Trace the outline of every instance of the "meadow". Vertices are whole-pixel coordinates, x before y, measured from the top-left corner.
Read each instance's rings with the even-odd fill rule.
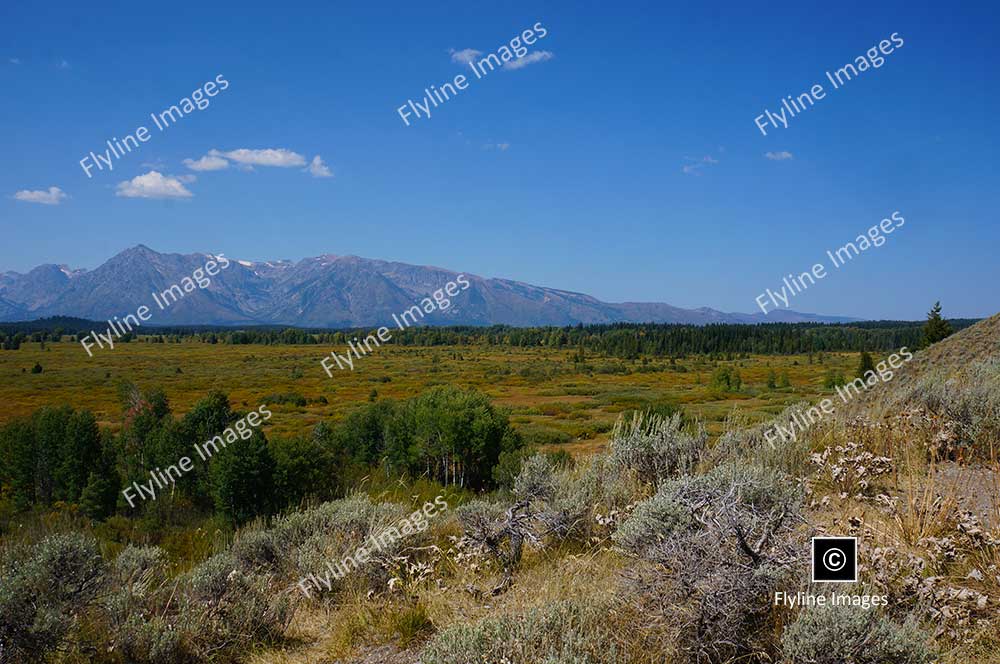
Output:
[[[511,420],[528,442],[547,448],[557,445],[576,454],[601,449],[621,412],[670,404],[682,407],[688,416],[701,419],[713,437],[736,406],[752,423],[772,417],[793,402],[812,401],[832,391],[823,387],[825,374],[832,369],[852,376],[859,362],[857,353],[826,353],[810,355],[697,355],[680,358],[642,358],[632,361],[572,349],[459,346],[385,346],[357,361],[353,371],[335,369],[332,379],[318,365],[325,352],[344,349],[310,345],[243,345],[213,344],[187,339],[177,343],[147,343],[141,339],[88,356],[77,342],[25,342],[17,351],[0,351],[0,423],[30,414],[41,406],[66,404],[93,412],[102,427],[118,428],[122,420],[118,389],[123,380],[133,382],[143,389],[163,388],[174,412],[181,415],[213,389],[228,394],[235,410],[251,410],[265,402],[274,412],[266,433],[284,436],[304,434],[321,421],[338,422],[357,404],[378,399],[406,399],[440,384],[484,391],[496,404],[510,410]],[[711,386],[712,372],[722,366],[738,371],[743,384],[737,392]],[[770,372],[778,377],[774,387],[767,387]],[[43,371],[31,373],[36,363]]]

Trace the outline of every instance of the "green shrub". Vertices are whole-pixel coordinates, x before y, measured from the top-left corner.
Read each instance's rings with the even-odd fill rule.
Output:
[[[710,387],[714,389],[726,392],[737,392],[741,390],[742,386],[742,379],[738,371],[731,367],[723,366],[715,369],[712,374],[710,380]]]
[[[165,579],[167,574],[168,557],[164,550],[155,546],[142,546],[128,545],[118,556],[112,565],[112,569],[116,583],[122,586],[136,584],[147,586],[153,581]]]
[[[875,610],[852,606],[825,606],[803,609],[794,622],[785,629],[782,640],[785,661],[790,663],[837,664],[848,662],[855,664],[925,664],[933,659],[926,645],[926,636],[912,624],[900,626],[887,620]]]
[[[564,444],[572,441],[573,436],[565,431],[537,425],[521,426],[518,429],[526,446],[535,447],[539,447]]]
[[[779,470],[793,476],[803,476],[812,470],[810,458],[811,450],[809,436],[795,425],[796,436],[792,439],[778,433],[776,428],[779,424],[786,432],[791,426],[795,413],[800,421],[805,419],[804,411],[810,408],[808,402],[801,402],[787,407],[773,419],[757,425],[751,425],[747,417],[735,411],[727,420],[726,429],[707,456],[713,465],[729,463],[744,463],[758,465]]]

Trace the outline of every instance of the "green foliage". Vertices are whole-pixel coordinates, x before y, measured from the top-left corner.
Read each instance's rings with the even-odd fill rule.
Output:
[[[541,454],[535,454],[527,459],[522,465],[521,471],[514,480],[513,490],[514,496],[520,500],[544,499],[552,496],[555,489],[554,469],[548,458]]]
[[[475,390],[466,391],[453,387],[436,387],[402,403],[383,401],[363,406],[353,413],[332,434],[336,454],[342,453],[349,459],[363,465],[383,464],[391,474],[422,475],[446,485],[455,484],[472,488],[486,488],[494,485],[493,471],[504,452],[512,452],[522,447],[522,440],[510,426],[507,412],[495,409],[487,396]]]
[[[786,628],[782,638],[785,661],[790,663],[807,662],[815,664],[838,664],[845,662],[860,664],[926,664],[934,658],[925,643],[927,637],[911,623],[901,627],[889,621],[875,610],[852,606],[809,607],[800,611],[795,621]]]
[[[927,320],[923,328],[922,347],[927,347],[949,336],[953,333],[953,329],[949,322],[941,317],[941,306],[940,302],[936,302],[927,315]]]
[[[868,372],[875,372],[875,364],[870,354],[866,351],[862,351],[859,358],[859,364],[856,375],[856,376],[866,380]]]
[[[34,504],[48,505],[57,500],[73,502],[79,501],[88,482],[90,470],[101,465],[102,451],[99,431],[92,415],[84,410],[76,414],[70,407],[55,408],[47,407],[38,410],[29,418],[15,419],[0,429],[0,483],[10,483],[15,504],[22,509]]]
[[[254,431],[249,438],[229,445],[211,458],[211,474],[216,511],[237,525],[241,524],[260,514],[266,513],[273,504],[275,462],[271,455],[266,439],[260,431]]]
[[[613,535],[613,540],[619,547],[636,555],[640,555],[663,538],[672,536],[677,532],[691,527],[694,523],[690,511],[669,491],[661,491],[649,499],[640,503],[625,522],[620,525]]]
[[[298,505],[307,497],[313,496],[326,499],[332,498],[341,487],[341,480],[346,469],[338,463],[332,449],[323,444],[328,441],[328,429],[323,425],[319,425],[313,435],[308,437],[278,438],[270,442],[269,451],[274,460],[274,497],[276,507]]]
[[[722,366],[715,369],[712,374],[710,380],[710,387],[714,389],[726,392],[739,392],[742,387],[742,379],[737,369],[727,366]]]
[[[293,607],[292,598],[288,593],[276,593],[271,589],[272,579],[269,575],[243,570],[231,553],[222,553],[208,559],[179,579],[180,585],[189,589],[181,599],[182,612],[194,618],[201,624],[198,636],[199,649],[207,653],[221,646],[236,651],[245,650],[252,644],[274,642],[282,635],[292,616]]]
[[[262,401],[267,404],[288,404],[300,407],[305,407],[307,404],[307,399],[303,396],[295,392],[286,392],[288,393],[271,394],[267,395]]]
[[[824,387],[828,389],[832,389],[836,387],[845,385],[847,381],[842,372],[838,370],[830,369],[826,372],[824,379]]]
[[[779,388],[787,388],[791,386],[790,379],[787,371],[782,371],[779,378],[778,385]]]
[[[103,465],[89,474],[87,484],[81,493],[80,502],[81,509],[85,515],[94,520],[101,521],[114,514],[117,505],[118,493],[120,488],[117,476],[109,466]]]

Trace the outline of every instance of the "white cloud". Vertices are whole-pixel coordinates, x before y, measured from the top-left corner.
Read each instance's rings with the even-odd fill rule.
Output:
[[[516,70],[532,64],[549,60],[553,58],[554,54],[548,51],[535,51],[517,59],[509,61],[504,64],[504,68],[510,70]]]
[[[184,174],[182,175],[176,176],[176,179],[184,183],[188,184],[193,183],[197,180],[197,176],[190,174]]]
[[[189,198],[194,196],[177,177],[165,176],[155,170],[136,177],[129,181],[120,182],[117,186],[116,197],[160,199],[179,198]]]
[[[226,152],[211,150],[208,156],[217,157],[223,157],[242,165],[251,166],[266,166],[287,168],[307,165],[303,155],[284,149],[247,149],[243,148]]]
[[[770,160],[780,161],[783,160],[789,160],[793,159],[793,154],[787,151],[773,152],[770,151],[765,153],[765,157]]]
[[[510,142],[502,142],[500,143],[488,143],[483,146],[483,149],[489,150],[493,150],[506,151],[510,146]]]
[[[71,66],[70,65],[67,60],[63,59],[60,59],[62,60],[58,63],[58,67],[61,69],[67,69]]]
[[[229,162],[223,158],[212,154],[208,154],[196,160],[189,159],[183,159],[183,164],[188,168],[195,171],[212,171],[225,169],[229,167]]]
[[[49,205],[59,205],[61,201],[68,197],[59,187],[53,186],[46,190],[22,190],[15,193],[13,197],[17,200],[27,202]]]
[[[16,65],[20,65],[22,61],[18,58],[8,58],[8,62],[11,64]]]
[[[478,50],[470,48],[468,48],[457,51],[454,49],[450,49],[450,51],[452,61],[458,64],[468,64],[473,61],[476,57],[482,55],[482,52]]]
[[[333,177],[333,173],[323,161],[319,155],[316,155],[306,169],[313,177],[320,178]]]
[[[682,172],[686,174],[695,175],[700,175],[703,168],[709,165],[714,165],[720,163],[710,155],[707,155],[699,159],[693,159],[689,157],[684,158],[690,162],[692,162],[682,166]]]

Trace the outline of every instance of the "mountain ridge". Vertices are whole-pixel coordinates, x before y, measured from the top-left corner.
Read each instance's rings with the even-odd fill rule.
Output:
[[[196,289],[162,311],[153,304],[152,292],[160,293],[193,273],[218,255],[160,253],[140,243],[118,253],[93,270],[71,270],[65,265],[43,264],[24,274],[9,271],[0,273],[0,322],[56,316],[69,316],[97,320],[126,315],[145,303],[153,311],[149,325],[288,325],[304,327],[361,327],[391,323],[391,317],[413,306],[463,273],[469,278],[470,288],[450,298],[451,305],[422,319],[429,325],[481,325],[504,324],[516,326],[595,324],[621,322],[702,324],[721,323],[811,322],[827,323],[854,322],[855,318],[802,313],[786,309],[764,314],[727,313],[706,307],[686,309],[659,302],[605,302],[587,294],[507,279],[487,278],[442,268],[348,255],[323,254],[298,261],[250,261],[227,258],[229,266],[212,277],[210,286]]]

